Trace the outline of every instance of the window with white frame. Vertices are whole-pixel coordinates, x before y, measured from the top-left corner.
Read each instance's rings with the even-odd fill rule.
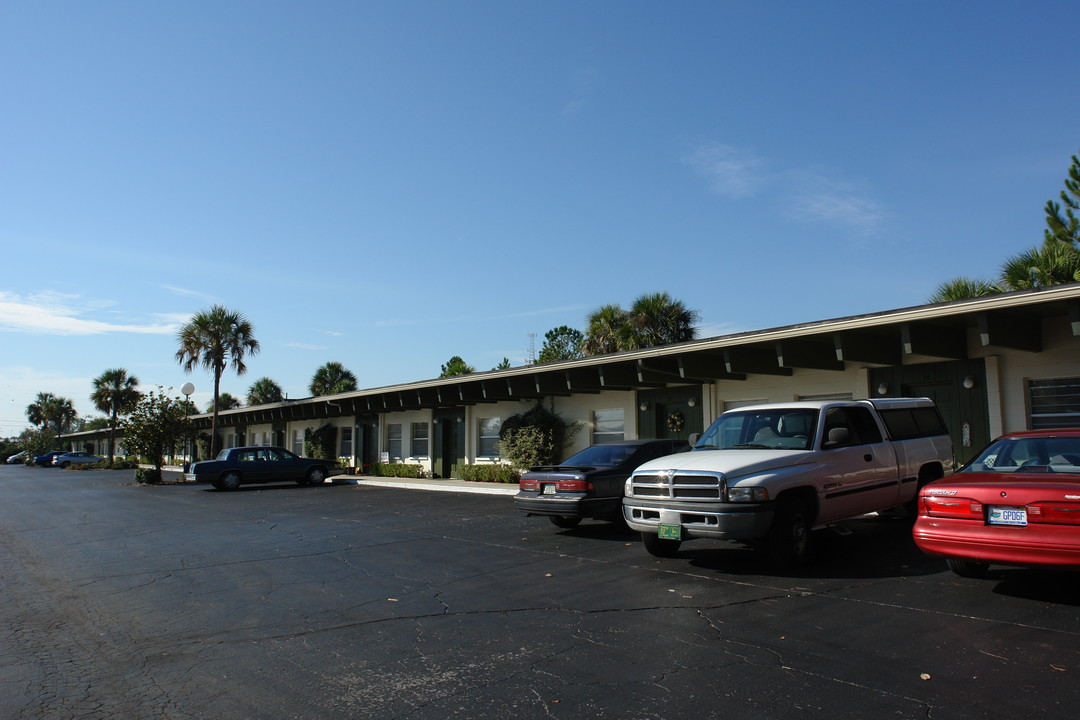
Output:
[[[501,418],[481,418],[479,421],[477,446],[477,456],[482,457],[498,457],[498,452],[496,446],[499,440],[499,433],[501,426]]]
[[[294,430],[293,436],[292,451],[295,454],[299,456],[303,456],[304,450],[304,430]]]
[[[411,424],[411,434],[410,455],[413,457],[427,457],[429,445],[429,425],[425,422],[415,422]]]
[[[339,457],[352,457],[353,453],[353,426],[339,427]]]
[[[1036,430],[1054,428],[1073,428],[1080,427],[1080,376],[1028,379],[1029,410],[1029,429]]]
[[[625,428],[624,409],[614,409],[594,410],[592,414],[592,441],[594,445],[598,443],[623,440],[625,436]]]
[[[400,459],[402,456],[402,424],[387,424],[387,450],[391,459]]]

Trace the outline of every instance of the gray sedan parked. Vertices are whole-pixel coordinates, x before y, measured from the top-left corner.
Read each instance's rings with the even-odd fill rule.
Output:
[[[77,464],[91,464],[101,462],[105,458],[82,451],[75,451],[57,455],[53,457],[51,462],[53,466],[64,468]]]

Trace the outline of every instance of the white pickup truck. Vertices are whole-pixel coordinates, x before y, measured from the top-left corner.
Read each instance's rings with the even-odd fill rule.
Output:
[[[641,533],[645,548],[655,556],[672,557],[685,539],[704,538],[766,542],[777,565],[789,567],[801,564],[809,555],[812,529],[855,516],[913,504],[921,486],[952,471],[954,463],[951,439],[934,403],[926,397],[847,401],[806,401],[743,407],[723,413],[696,441],[691,452],[659,458],[638,467],[624,485],[623,513],[629,527]]]

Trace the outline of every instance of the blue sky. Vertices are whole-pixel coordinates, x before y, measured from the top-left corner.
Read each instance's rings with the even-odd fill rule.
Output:
[[[1080,16],[1077,2],[411,2],[66,2],[7,0],[0,7],[0,248],[0,437],[25,428],[25,407],[40,390],[67,396],[88,416],[91,380],[107,368],[124,367],[147,387],[195,382],[200,407],[211,397],[209,374],[184,374],[174,358],[177,328],[192,314],[219,302],[248,316],[263,347],[244,376],[226,375],[222,389],[242,397],[253,380],[267,375],[301,398],[318,365],[342,361],[366,388],[433,378],[453,354],[486,371],[507,357],[515,367],[528,361],[530,339],[562,324],[583,328],[586,314],[607,302],[627,306],[640,294],[665,290],[700,312],[702,337],[919,305],[944,281],[959,275],[991,277],[1004,259],[1042,242],[1043,204],[1061,191],[1072,154],[1080,152],[1080,95],[1074,89],[1072,38]]]

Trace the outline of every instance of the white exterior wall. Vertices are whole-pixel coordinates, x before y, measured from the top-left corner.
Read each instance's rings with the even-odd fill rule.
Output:
[[[426,473],[432,473],[432,462],[431,455],[433,438],[432,411],[427,409],[389,413],[382,416],[380,424],[380,452],[388,451],[388,425],[393,424],[401,424],[401,463],[420,464]],[[426,423],[428,427],[428,448],[426,453],[417,455],[412,447],[412,423]]]
[[[995,396],[1000,398],[999,409],[1001,428],[997,433],[1030,430],[1027,380],[1032,379],[1080,376],[1080,338],[1073,335],[1068,323],[1062,318],[1053,318],[1043,322],[1042,329],[1043,345],[1042,352],[1037,353],[997,348],[980,348],[977,337],[968,346],[980,349],[972,353],[972,357],[987,357],[988,385],[991,381],[989,370],[993,364],[999,376],[999,387],[988,386],[991,414],[991,430],[994,435]]]
[[[808,396],[839,394],[850,394],[853,399],[865,399],[867,395],[867,370],[859,367],[842,371],[808,370],[794,369],[792,376],[747,375],[747,380],[718,380],[712,386],[710,408],[707,404],[706,410],[712,409],[712,417],[706,416],[704,422],[706,426],[725,409],[725,403],[753,401],[772,402],[788,402]]]
[[[592,414],[594,410],[624,409],[624,438],[629,439],[637,439],[637,420],[636,393],[632,391],[605,391],[598,394],[582,394],[575,396],[554,398],[554,410],[569,425],[576,427],[562,455],[563,459],[593,444],[593,423]]]
[[[483,403],[466,407],[465,420],[465,463],[474,464],[497,464],[500,460],[496,457],[478,455],[480,419],[493,418],[504,420],[514,415],[525,412],[535,404],[534,400],[527,401],[506,401],[494,403]],[[545,407],[550,407],[550,403],[545,401]]]

